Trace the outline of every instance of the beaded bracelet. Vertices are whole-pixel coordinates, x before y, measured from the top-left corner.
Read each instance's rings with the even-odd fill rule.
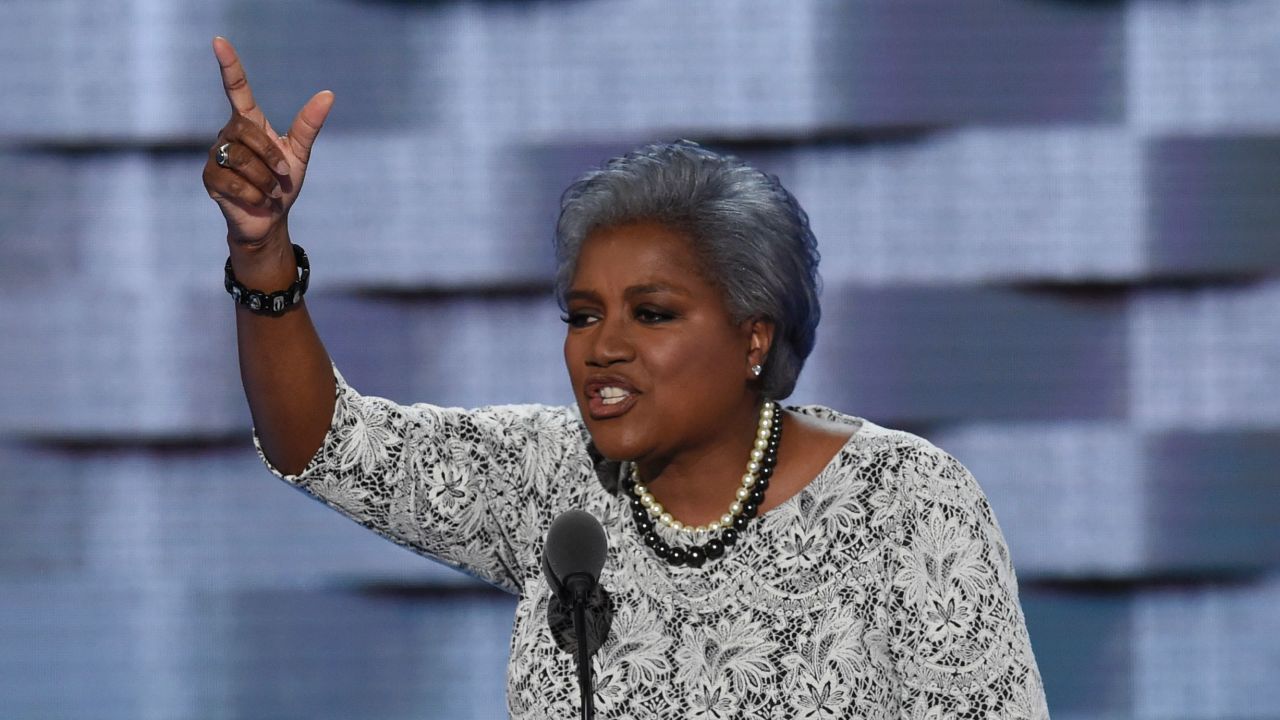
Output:
[[[273,316],[281,314],[293,306],[299,304],[309,285],[310,268],[307,256],[303,248],[293,243],[292,248],[295,256],[298,276],[294,283],[284,290],[268,294],[262,291],[248,288],[237,280],[233,273],[230,256],[228,257],[224,271],[224,286],[238,304],[242,305],[254,313]]]

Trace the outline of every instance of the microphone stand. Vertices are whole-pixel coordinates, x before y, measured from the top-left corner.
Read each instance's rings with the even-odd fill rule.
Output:
[[[557,516],[549,529],[543,551],[542,568],[549,585],[557,595],[562,606],[568,604],[573,616],[582,720],[594,720],[594,699],[586,616],[588,601],[597,583],[607,556],[607,536],[599,521],[583,510],[570,509]]]
[[[593,583],[590,578],[578,574],[567,579],[565,587],[572,599],[572,609],[577,651],[578,678],[581,698],[581,720],[594,720],[594,698],[586,618],[586,609],[588,596]]]

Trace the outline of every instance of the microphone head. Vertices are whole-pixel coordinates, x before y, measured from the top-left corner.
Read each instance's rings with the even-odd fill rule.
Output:
[[[543,556],[543,568],[552,586],[559,592],[564,581],[573,575],[586,575],[593,586],[597,581],[605,562],[607,550],[607,540],[603,527],[597,519],[585,511],[573,509],[560,514],[553,522],[546,537]]]

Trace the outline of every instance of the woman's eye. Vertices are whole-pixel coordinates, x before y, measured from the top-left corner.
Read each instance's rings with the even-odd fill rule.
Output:
[[[636,310],[636,318],[640,321],[646,323],[655,323],[664,322],[673,319],[674,315],[669,312],[652,308],[640,308]]]
[[[585,327],[595,320],[594,316],[584,312],[570,312],[561,316],[561,320],[569,326],[573,328],[580,328]]]

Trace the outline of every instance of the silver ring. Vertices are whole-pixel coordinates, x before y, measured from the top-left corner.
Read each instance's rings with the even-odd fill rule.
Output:
[[[230,168],[228,149],[231,143],[227,142],[218,147],[215,153],[215,163],[224,168]]]

